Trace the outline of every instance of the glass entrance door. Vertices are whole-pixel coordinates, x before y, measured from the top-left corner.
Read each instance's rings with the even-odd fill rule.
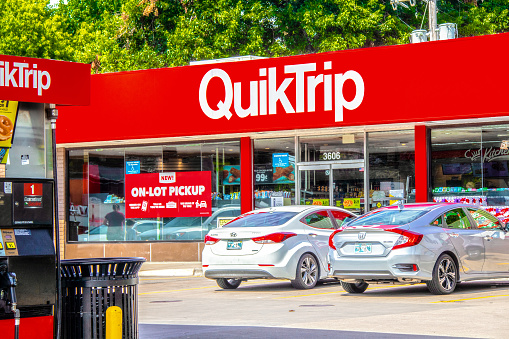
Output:
[[[300,204],[311,205],[317,205],[338,206],[350,210],[355,213],[361,213],[364,209],[364,164],[363,160],[351,160],[327,164],[310,164],[302,165],[298,167],[300,179]]]
[[[339,168],[335,168],[333,164],[332,175],[332,181],[333,197],[331,205],[344,208],[358,214],[364,213],[364,167],[359,167],[359,163],[354,167],[343,167],[339,164]]]
[[[313,166],[299,166],[300,182],[301,182],[300,189],[300,205],[330,205],[331,198],[330,189],[330,180],[331,169],[329,165],[317,165]]]

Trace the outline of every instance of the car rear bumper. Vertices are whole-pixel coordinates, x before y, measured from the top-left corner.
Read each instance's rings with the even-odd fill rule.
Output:
[[[295,279],[295,265],[270,266],[250,265],[241,264],[243,265],[211,265],[203,268],[203,273],[206,278],[214,279],[221,278],[250,279]]]
[[[329,275],[342,280],[347,280],[351,279],[371,281],[384,281],[388,280],[399,281],[426,280],[431,280],[433,268],[435,264],[436,258],[435,254],[421,246],[416,246],[412,248],[399,249],[390,253],[384,257],[369,257],[339,256],[336,251],[330,250],[328,259],[330,264],[330,268]],[[406,269],[401,269],[401,264],[408,265],[416,264],[416,271],[410,271]]]
[[[247,269],[209,269],[204,272],[205,277],[211,279],[225,278],[232,279],[270,279],[275,278],[273,275],[265,270],[259,269],[245,270]]]

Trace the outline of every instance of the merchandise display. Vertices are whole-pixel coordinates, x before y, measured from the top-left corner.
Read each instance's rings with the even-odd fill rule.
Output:
[[[274,193],[276,193],[284,198],[291,198],[291,192],[284,191],[280,191],[276,192],[277,191],[259,190],[255,190],[255,199],[260,199],[271,198]]]
[[[486,210],[486,211],[493,215],[505,223],[509,223],[509,206],[488,206],[482,208]]]
[[[437,196],[433,197],[433,202],[442,203],[461,203],[478,205],[483,206],[487,206],[487,201],[486,196],[442,196],[436,197]]]

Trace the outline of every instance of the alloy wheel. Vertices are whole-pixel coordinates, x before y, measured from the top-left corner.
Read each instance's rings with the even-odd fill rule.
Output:
[[[301,269],[301,273],[302,281],[308,286],[314,285],[317,279],[317,274],[318,270],[316,262],[311,256],[307,256],[302,262]]]
[[[456,271],[455,264],[450,260],[452,259],[445,257],[440,263],[438,270],[438,274],[439,282],[443,289],[447,291],[451,290],[455,287],[456,275]]]

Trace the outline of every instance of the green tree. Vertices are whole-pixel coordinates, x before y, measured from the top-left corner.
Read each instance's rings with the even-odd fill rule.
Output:
[[[254,55],[272,57],[407,43],[410,32],[418,28],[427,29],[427,2],[417,0],[416,7],[393,9],[389,0],[68,0],[65,4],[62,0],[56,11],[42,10],[52,19],[57,16],[62,22],[60,36],[65,33],[69,37],[65,51],[71,49],[73,60],[92,64],[94,72],[107,72],[186,65],[191,61],[245,55]],[[458,24],[460,36],[482,35],[509,31],[508,0],[479,1],[465,0],[453,2],[438,0],[438,23],[453,22]]]
[[[63,60],[73,60],[72,48],[68,45],[69,38],[69,34],[62,29],[61,22],[61,18],[55,11],[48,7],[49,0],[2,0],[0,3],[0,54],[56,59]]]

